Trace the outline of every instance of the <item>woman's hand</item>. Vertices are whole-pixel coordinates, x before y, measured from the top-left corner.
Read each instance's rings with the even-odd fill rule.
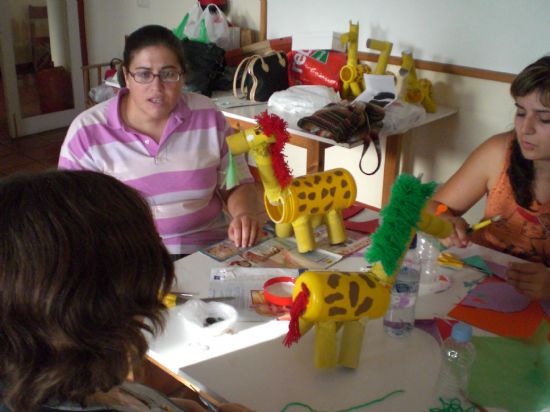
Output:
[[[507,282],[512,285],[521,293],[533,299],[546,300],[550,300],[550,270],[541,263],[530,263],[510,263],[506,272],[507,278]]]
[[[469,225],[463,218],[458,216],[453,216],[443,215],[439,217],[449,220],[453,225],[454,229],[452,234],[448,237],[444,239],[439,239],[444,246],[449,247],[455,246],[458,247],[466,247],[470,243],[469,236],[467,232]]]
[[[255,215],[248,213],[243,213],[234,217],[230,223],[228,229],[228,238],[234,242],[237,247],[249,247],[255,244],[260,227],[258,219]]]

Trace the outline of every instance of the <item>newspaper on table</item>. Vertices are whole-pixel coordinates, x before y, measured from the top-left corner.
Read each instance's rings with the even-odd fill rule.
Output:
[[[227,266],[285,268],[301,268],[315,270],[325,270],[346,256],[363,249],[370,244],[370,237],[364,234],[347,230],[347,240],[341,244],[333,245],[329,243],[327,230],[324,225],[314,229],[314,236],[317,246],[315,250],[305,253],[299,253],[294,237],[284,238],[276,238],[267,225],[262,232],[262,240],[255,246],[248,248],[237,248],[231,240],[223,240],[200,251]]]

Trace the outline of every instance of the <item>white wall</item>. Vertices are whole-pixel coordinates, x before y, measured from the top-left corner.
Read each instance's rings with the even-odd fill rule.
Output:
[[[399,56],[403,50],[412,49],[416,57],[420,59],[514,73],[519,72],[525,63],[536,59],[540,54],[550,52],[550,2],[546,0],[421,0],[414,1],[394,0],[268,0],[268,38],[288,36],[297,31],[310,30],[323,30],[348,31],[349,19],[359,23],[359,50],[366,50],[366,39],[370,37],[395,43],[392,55]]]
[[[176,28],[186,13],[194,4],[193,0],[89,0],[85,2],[86,30],[88,45],[89,64],[108,62],[115,57],[122,57],[125,36],[140,27],[147,24],[160,24],[170,28]],[[229,0],[229,17],[233,24],[246,28],[259,30],[260,5],[258,0]],[[148,6],[140,8],[140,3]]]

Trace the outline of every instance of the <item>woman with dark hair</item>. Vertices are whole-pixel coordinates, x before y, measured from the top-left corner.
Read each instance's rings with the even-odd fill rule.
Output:
[[[71,411],[205,411],[197,403],[186,400],[172,402],[150,388],[125,381],[130,372],[141,363],[148,347],[144,332],[153,334],[162,329],[164,310],[162,299],[174,281],[174,270],[172,262],[156,231],[148,205],[135,191],[110,176],[86,171],[53,171],[35,175],[13,175],[0,181],[0,342],[0,412]],[[227,411],[246,411],[241,407],[228,405]]]
[[[60,153],[59,167],[63,169],[92,170],[111,175],[139,191],[147,200],[153,212],[157,229],[170,253],[176,257],[194,252],[207,245],[228,237],[239,247],[250,246],[255,243],[260,224],[258,218],[261,208],[256,189],[244,155],[236,156],[235,161],[243,183],[234,188],[224,188],[225,172],[230,158],[225,138],[232,131],[223,115],[209,98],[198,94],[180,92],[184,83],[186,62],[181,43],[169,29],[156,25],[149,25],[134,31],[126,39],[122,67],[125,86],[118,95],[81,113],[71,124]]]
[[[433,208],[440,204],[448,205],[447,217],[454,222],[455,231],[445,244],[463,247],[470,241],[528,260],[534,263],[511,263],[507,272],[508,282],[514,285],[520,292],[537,299],[550,299],[550,185],[550,56],[545,56],[524,68],[512,82],[511,93],[516,105],[515,126],[513,130],[492,137],[479,146],[468,158],[462,166],[435,194]],[[461,216],[486,194],[487,198],[484,220],[499,216],[499,220],[480,230],[469,233],[468,224]]]

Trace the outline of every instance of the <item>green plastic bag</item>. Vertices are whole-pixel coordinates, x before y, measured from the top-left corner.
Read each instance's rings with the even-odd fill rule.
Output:
[[[187,13],[185,15],[178,26],[172,30],[173,34],[181,40],[188,39],[205,43],[209,43],[209,39],[204,19],[202,18],[203,12],[199,2],[196,2],[192,9]]]
[[[186,37],[184,33],[184,29],[187,24],[187,22],[189,18],[189,13],[186,13],[184,17],[178,26],[172,30],[173,34],[179,39],[182,40]]]

